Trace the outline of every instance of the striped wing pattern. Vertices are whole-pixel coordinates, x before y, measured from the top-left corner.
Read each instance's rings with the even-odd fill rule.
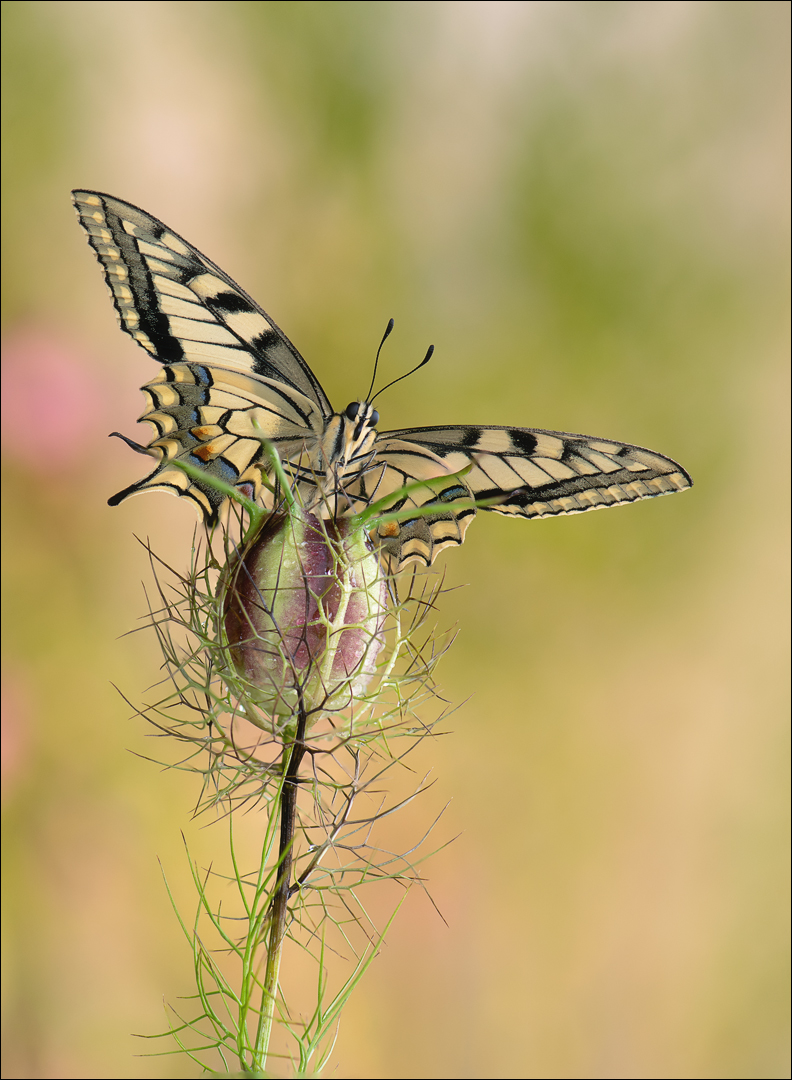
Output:
[[[111,505],[143,490],[164,489],[192,498],[211,524],[225,498],[212,486],[194,481],[171,463],[180,459],[257,497],[261,496],[262,435],[279,446],[286,460],[312,446],[322,435],[325,418],[333,411],[318,381],[294,347],[266,313],[217,266],[151,215],[111,196],[85,190],[72,193],[81,222],[102,265],[122,329],[164,366],[143,389],[148,403],[141,419],[153,425],[156,435],[148,447],[134,447],[159,460],[153,474],[113,496]]]
[[[214,523],[226,498],[209,483],[191,479],[173,462],[184,461],[269,506],[271,497],[263,482],[263,438],[275,445],[306,506],[326,516],[357,512],[376,500],[409,516],[379,523],[373,533],[387,568],[393,572],[413,562],[430,565],[441,550],[461,543],[480,500],[493,512],[529,518],[575,513],[684,490],[693,483],[684,469],[672,460],[642,447],[577,434],[513,427],[426,427],[374,434],[354,418],[367,403],[350,404],[345,414],[336,414],[311,369],[273,321],[228,275],[157,219],[130,204],[99,192],[73,191],[80,220],[99,259],[123,330],[163,365],[143,389],[147,405],[141,417],[155,429],[151,444],[143,447],[120,435],[131,447],[157,460],[153,473],[110,498],[111,506],[143,490],[162,489],[191,498],[210,525]],[[449,480],[406,493],[405,486],[445,477]]]
[[[578,434],[524,428],[463,426],[423,428],[381,433],[376,445],[376,466],[360,479],[361,503],[395,492],[394,508],[406,509],[440,503],[462,503],[442,512],[421,513],[415,519],[380,525],[378,533],[383,552],[394,568],[416,561],[429,565],[443,548],[460,544],[476,510],[464,500],[493,500],[486,509],[502,514],[531,518],[577,513],[684,490],[693,483],[686,471],[673,460],[641,447]],[[470,465],[470,470],[462,478],[454,477],[447,487],[403,497],[396,493],[409,482],[460,472]]]

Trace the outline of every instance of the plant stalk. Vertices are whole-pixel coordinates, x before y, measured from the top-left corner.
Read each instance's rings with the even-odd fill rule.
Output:
[[[264,1073],[275,1013],[281,958],[286,934],[296,821],[296,808],[299,768],[306,750],[304,739],[307,718],[304,706],[301,701],[297,730],[289,755],[281,795],[279,862],[279,874],[271,905],[269,937],[264,982],[262,990],[262,1002],[254,1055],[256,1065]]]

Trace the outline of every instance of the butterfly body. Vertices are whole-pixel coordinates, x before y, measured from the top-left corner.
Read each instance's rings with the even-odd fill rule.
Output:
[[[443,548],[461,543],[479,501],[495,512],[528,518],[573,513],[678,491],[691,486],[690,476],[674,460],[641,447],[583,435],[517,427],[441,426],[378,432],[378,412],[369,401],[351,402],[342,413],[335,412],[314,373],[276,324],[228,275],[157,219],[126,202],[95,191],[72,192],[81,222],[102,265],[122,328],[163,366],[143,388],[147,406],[141,418],[154,428],[154,437],[146,448],[120,437],[158,462],[152,473],[109,499],[111,506],[146,489],[165,489],[193,500],[209,525],[215,522],[225,498],[212,483],[190,478],[175,462],[182,461],[237,488],[266,507],[273,506],[262,439],[274,445],[307,510],[330,517],[354,513],[381,499],[390,511],[415,509],[415,516],[381,522],[374,530],[385,562],[394,570],[416,561],[429,565]],[[431,480],[431,489],[404,491],[406,486]],[[448,475],[448,485],[433,482]]]

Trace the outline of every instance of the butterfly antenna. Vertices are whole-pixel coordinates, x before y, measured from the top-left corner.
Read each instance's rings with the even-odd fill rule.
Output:
[[[428,363],[432,356],[434,351],[434,346],[431,344],[423,360],[414,368],[405,374],[393,380],[380,390],[374,397],[369,399],[370,404],[382,393],[397,383],[413,374]]]
[[[371,384],[365,400],[369,401],[372,390],[375,382],[380,354],[385,342],[392,331],[394,327],[394,320],[392,317],[388,323],[376,355],[374,369]]]

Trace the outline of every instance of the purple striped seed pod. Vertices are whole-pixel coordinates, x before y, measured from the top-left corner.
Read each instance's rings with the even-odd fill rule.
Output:
[[[271,515],[248,548],[223,576],[225,633],[235,669],[247,682],[247,695],[263,711],[281,721],[298,718],[301,707],[307,715],[307,728],[326,713],[336,712],[359,701],[371,679],[384,643],[383,629],[387,608],[387,585],[378,558],[364,529],[354,528],[349,519],[321,520],[309,514]]]

